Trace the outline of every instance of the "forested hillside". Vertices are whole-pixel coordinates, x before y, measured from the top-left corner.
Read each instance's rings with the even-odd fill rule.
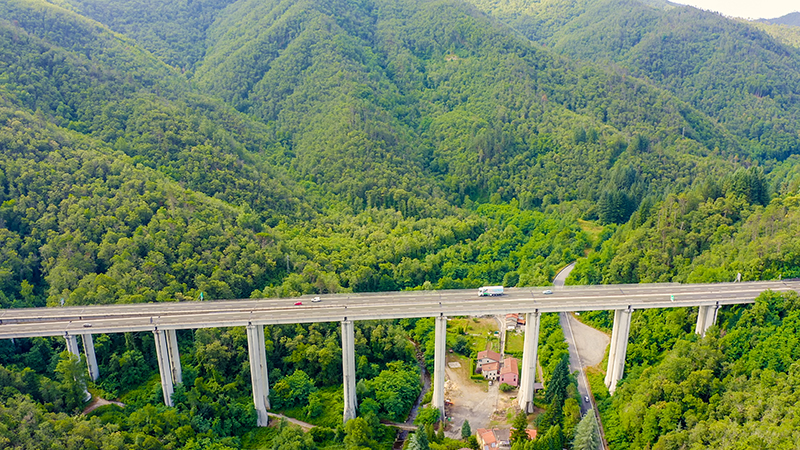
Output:
[[[796,123],[800,107],[797,95],[800,85],[797,48],[778,44],[766,34],[745,23],[729,20],[718,14],[661,2],[641,2],[637,0],[582,0],[574,3],[552,2],[532,3],[513,1],[497,3],[474,0],[477,5],[494,13],[531,39],[572,57],[606,64],[610,63],[634,76],[647,79],[716,120],[739,138],[745,154],[763,160],[782,160],[800,150]]]
[[[456,0],[7,0],[0,9],[0,308],[295,296],[314,293],[547,285],[564,264],[577,260],[570,283],[703,282],[800,276],[799,250],[800,54],[790,32],[732,21],[718,15],[656,1],[617,0],[464,2]],[[125,401],[127,408],[105,407],[88,420],[70,415],[83,405],[79,362],[65,354],[62,339],[35,339],[0,343],[0,402],[0,445],[5,446],[193,449],[295,445],[326,448],[391,446],[392,436],[377,420],[403,420],[420,389],[414,345],[430,360],[432,323],[423,320],[358,324],[357,335],[359,391],[363,418],[341,427],[341,348],[336,324],[271,328],[267,330],[271,388],[275,407],[322,426],[305,437],[291,428],[254,432],[244,331],[232,329],[180,333],[185,375],[173,409],[161,405],[152,337],[148,333],[95,337],[103,378],[91,386],[95,393]],[[713,337],[699,343],[690,336],[694,311],[640,314],[634,321],[628,376],[618,391],[624,399],[681,345],[721,346]],[[616,445],[648,446],[671,431],[663,427],[639,443],[621,436],[637,429],[626,421]],[[678,423],[684,429],[714,417],[683,405]],[[740,326],[750,310],[730,312],[725,331]],[[601,328],[611,326],[607,312],[585,315]],[[466,355],[475,352],[460,334],[453,343]],[[628,417],[616,399],[603,413]],[[560,426],[555,410],[539,423]],[[541,365],[554,368],[561,357],[555,354]],[[38,423],[39,435],[19,420]],[[572,445],[559,428],[559,442]]]

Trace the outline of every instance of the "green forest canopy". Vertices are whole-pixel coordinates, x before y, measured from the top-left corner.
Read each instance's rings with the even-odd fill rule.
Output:
[[[798,187],[800,55],[789,33],[767,28],[778,40],[752,26],[699,10],[650,1],[509,2],[403,0],[257,1],[245,0],[9,0],[0,7],[0,308],[185,300],[285,296],[314,293],[549,284],[557,268],[577,259],[570,283],[731,281],[740,272],[745,280],[798,276]],[[111,395],[130,395],[135,414],[109,410],[91,425],[65,415],[76,407],[67,358],[58,354],[60,344],[38,339],[2,349],[5,381],[23,395],[4,393],[4,421],[28,411],[43,425],[57,423],[49,443],[78,434],[107,445],[178,448],[238,446],[251,425],[241,333],[233,329],[182,336],[190,376],[176,411],[158,405],[157,382],[134,383],[155,372],[152,346],[146,336],[113,336],[96,339],[106,374],[99,387]],[[338,340],[334,328],[275,330],[272,383],[284,382],[285,404],[315,415],[321,402],[336,401]],[[373,417],[402,417],[405,407],[393,408],[385,398],[413,398],[414,364],[406,344],[410,335],[428,350],[424,324],[386,324],[368,333],[377,347],[360,349],[359,372]],[[691,333],[692,311],[641,314],[635,321],[626,381],[633,385]],[[373,442],[388,438],[370,423],[317,434],[315,442]],[[576,417],[548,419],[550,442],[562,442]],[[681,427],[704,415],[688,407],[679,412]],[[388,395],[376,380],[388,380],[404,389]],[[610,326],[607,313],[588,315],[598,326]],[[650,432],[647,446],[670,432],[665,428]],[[548,373],[555,370],[560,352],[553,351]],[[649,335],[650,323],[668,323]],[[158,416],[160,432],[146,428]],[[383,341],[392,351],[377,351]]]

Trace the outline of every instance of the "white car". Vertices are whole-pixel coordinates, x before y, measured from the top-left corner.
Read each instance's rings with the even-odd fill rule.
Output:
[[[312,302],[316,303],[317,302],[321,302],[321,298],[318,296],[317,296],[312,299]]]
[[[543,291],[543,294],[548,295],[553,294],[553,291],[548,289],[548,290]]]

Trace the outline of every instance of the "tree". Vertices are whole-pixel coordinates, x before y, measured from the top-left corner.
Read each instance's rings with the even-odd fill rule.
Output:
[[[57,373],[60,382],[59,389],[62,393],[66,410],[72,410],[82,405],[87,399],[88,392],[86,390],[88,374],[79,357],[65,350],[59,355],[60,359],[55,369]]]
[[[573,436],[575,429],[581,418],[580,406],[577,400],[573,398],[569,398],[564,401],[562,423],[562,427],[565,437]]]
[[[575,434],[572,445],[573,445],[573,450],[599,450],[601,447],[601,443],[597,421],[593,411],[591,410],[586,413],[578,424],[575,430]]]
[[[413,433],[409,441],[408,445],[407,450],[430,450],[429,442],[426,431],[424,426],[419,426],[416,432]]]
[[[311,435],[309,434],[305,434],[297,427],[288,425],[287,421],[283,420],[280,425],[280,431],[277,436],[273,439],[271,450],[315,450],[316,446]]]
[[[346,423],[344,428],[345,432],[344,442],[346,450],[363,450],[378,448],[378,443],[374,439],[374,431],[365,418],[357,417],[350,420]]]
[[[570,382],[569,378],[568,359],[565,355],[556,366],[549,382],[546,387],[545,398],[546,402],[550,402],[555,398],[560,398],[562,402],[566,398],[567,388]]]
[[[418,414],[414,421],[414,425],[423,426],[427,424],[432,424],[438,421],[441,417],[441,413],[439,409],[432,406],[427,406],[419,410]]]
[[[562,450],[564,447],[564,437],[560,425],[555,425],[549,429],[537,446],[537,448],[540,448],[544,450]]]
[[[303,370],[295,370],[293,374],[285,377],[276,383],[270,391],[270,398],[275,407],[293,407],[306,402],[310,394],[315,391],[314,382]]]
[[[512,429],[510,439],[512,445],[518,442],[524,442],[529,439],[526,431],[528,424],[527,415],[524,411],[520,411],[515,417],[512,425]]]
[[[462,440],[467,439],[472,433],[471,428],[469,423],[466,419],[462,425],[461,432],[461,436]]]

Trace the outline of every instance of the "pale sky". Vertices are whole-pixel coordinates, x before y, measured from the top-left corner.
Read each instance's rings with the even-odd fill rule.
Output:
[[[706,10],[715,11],[727,16],[754,19],[779,17],[795,11],[800,11],[800,0],[671,0],[675,3],[689,5]]]

